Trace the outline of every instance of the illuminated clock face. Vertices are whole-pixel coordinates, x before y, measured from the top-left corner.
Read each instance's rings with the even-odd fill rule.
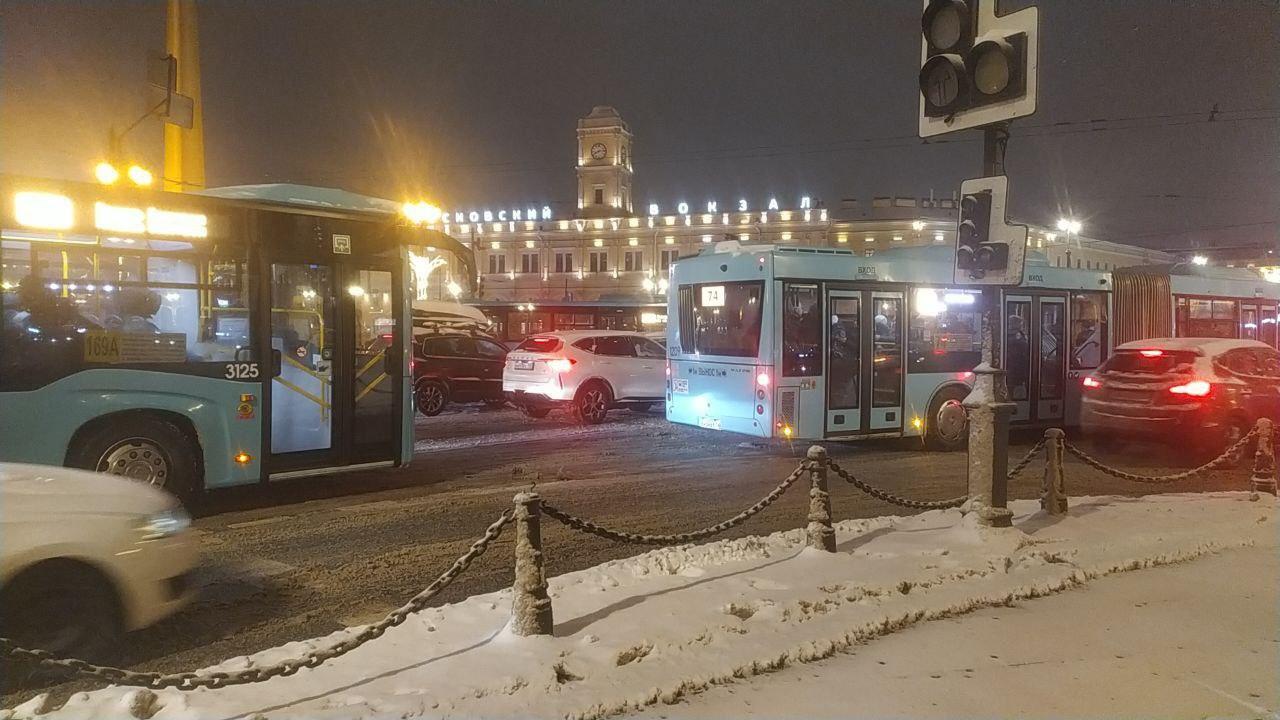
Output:
[[[601,143],[596,143],[592,145],[590,152],[593,159],[599,160],[604,159],[607,153],[607,149],[605,145]]]

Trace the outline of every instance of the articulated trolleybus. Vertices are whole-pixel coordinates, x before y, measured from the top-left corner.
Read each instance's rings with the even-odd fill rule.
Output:
[[[3,254],[3,326],[0,330],[0,460],[84,467],[162,485],[177,493],[355,468],[407,464],[413,449],[408,339],[410,322],[407,243],[423,242],[422,229],[405,226],[388,213],[339,210],[0,176],[0,248]]]
[[[873,437],[922,437],[927,447],[945,449],[962,446],[967,438],[967,415],[961,403],[969,391],[981,349],[980,289],[952,285],[953,248],[940,246],[893,249],[866,258],[844,250],[806,247],[745,246],[728,240],[673,265],[669,303],[667,416],[670,421],[768,438],[849,440]],[[1022,286],[1002,290],[1004,368],[1016,426],[1078,425],[1081,378],[1106,360],[1111,344],[1112,272],[1050,266],[1043,255],[1029,250]],[[1163,334],[1204,332],[1203,324],[1182,322],[1194,302],[1199,314],[1219,312],[1225,321],[1214,331],[1229,337],[1269,331],[1274,338],[1277,287],[1247,270],[1216,269],[1212,272],[1185,272],[1167,267],[1149,269],[1158,279],[1121,284],[1136,290],[1116,305],[1122,328],[1134,324],[1130,317],[1168,316]]]

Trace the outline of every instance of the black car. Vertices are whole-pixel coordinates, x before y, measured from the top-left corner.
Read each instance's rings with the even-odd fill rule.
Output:
[[[482,402],[491,407],[500,407],[505,403],[502,388],[503,369],[508,349],[493,338],[464,334],[426,334],[416,339],[414,357],[414,396],[417,408],[425,416],[436,416],[451,402]]]

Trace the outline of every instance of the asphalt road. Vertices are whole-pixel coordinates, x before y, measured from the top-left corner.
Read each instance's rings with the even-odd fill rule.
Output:
[[[415,460],[409,468],[293,481],[276,487],[216,492],[195,508],[205,562],[198,574],[196,602],[172,618],[129,637],[120,662],[127,668],[164,671],[189,670],[291,641],[326,634],[342,627],[374,621],[412,596],[449,565],[510,504],[513,494],[534,487],[551,503],[610,527],[636,532],[668,533],[700,528],[733,515],[766,494],[799,464],[808,445],[765,444],[735,435],[668,424],[661,415],[616,411],[604,425],[582,428],[555,414],[543,420],[527,419],[515,411],[467,407],[418,422]],[[942,499],[964,494],[964,453],[924,453],[917,440],[827,445],[831,455],[861,478],[913,499]],[[542,527],[548,574],[559,574],[644,551],[574,533],[548,519]],[[1111,479],[1072,461],[1066,469],[1069,494],[1133,494],[1247,487],[1247,471],[1238,470],[1156,489]],[[440,605],[508,585],[512,578],[511,537],[507,534],[439,597]],[[771,508],[726,535],[761,534],[804,525],[808,495],[800,483]],[[833,503],[836,519],[911,512],[884,504],[833,478]],[[1121,467],[1150,475],[1173,470],[1170,451],[1134,447],[1099,455]],[[1015,499],[1039,496],[1039,461],[1009,488]],[[1016,437],[1010,456],[1019,460],[1036,437]],[[4,696],[5,708],[32,695],[30,689]],[[92,686],[78,681],[58,687],[58,695]]]

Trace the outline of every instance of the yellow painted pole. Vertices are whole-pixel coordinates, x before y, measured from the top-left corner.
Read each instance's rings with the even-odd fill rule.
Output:
[[[164,124],[165,142],[164,165],[164,190],[179,192],[205,187],[204,149],[198,36],[195,0],[168,0],[166,26],[166,51],[177,60],[177,92],[193,99],[193,112],[192,127],[188,129],[168,123]]]

